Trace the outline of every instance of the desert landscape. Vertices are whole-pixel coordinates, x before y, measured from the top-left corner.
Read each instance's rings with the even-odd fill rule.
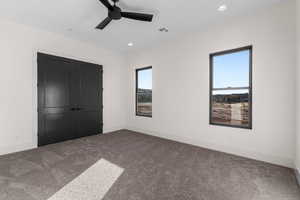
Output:
[[[146,89],[138,89],[137,96],[137,112],[136,110],[137,115],[147,116],[151,117],[152,115],[152,90]]]
[[[249,107],[248,96],[250,96],[246,93],[246,94],[223,95],[214,95],[213,97],[212,108],[212,119],[211,119],[213,123],[218,124],[230,125],[235,126],[243,126],[248,127],[249,125]]]

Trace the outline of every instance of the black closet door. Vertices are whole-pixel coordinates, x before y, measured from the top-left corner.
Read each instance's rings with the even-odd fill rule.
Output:
[[[39,53],[38,56],[38,145],[40,146],[55,143],[80,137],[102,133],[102,67],[97,65],[49,55]]]
[[[95,134],[95,130],[100,133],[102,133],[102,108],[102,78],[98,78],[102,76],[102,69],[97,65],[92,64],[88,63],[81,63],[79,68],[80,78],[80,94],[78,103],[79,103],[77,115],[78,125],[78,137],[81,137]]]
[[[70,76],[73,66],[68,62],[53,58],[43,55],[39,55],[38,60],[38,114],[39,118],[38,125],[38,142],[39,146],[54,143],[71,139],[75,138],[76,133],[76,129],[73,125],[74,117],[71,111],[72,106],[70,96]]]

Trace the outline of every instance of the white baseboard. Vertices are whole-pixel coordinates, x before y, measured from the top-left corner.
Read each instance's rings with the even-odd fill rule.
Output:
[[[124,127],[118,126],[114,127],[106,128],[103,130],[103,134],[105,134],[117,131],[124,129]]]
[[[259,152],[250,151],[242,149],[235,148],[228,146],[226,146],[203,140],[197,140],[193,139],[193,140],[183,137],[172,135],[165,133],[160,133],[147,130],[143,130],[135,127],[126,127],[126,129],[154,136],[171,140],[188,144],[201,147],[204,148],[222,152],[231,154],[244,157],[269,163],[286,167],[295,169],[294,168],[294,162],[293,158],[287,158],[270,155],[263,154]]]
[[[126,127],[126,129],[143,133],[163,138],[172,140],[189,144],[205,148],[223,152],[232,154],[245,157],[270,163],[287,167],[294,168],[294,163],[293,159],[284,158],[275,156],[262,154],[257,152],[247,151],[226,146],[215,144],[202,140],[201,141],[191,140],[184,138],[179,138],[173,135],[160,133],[144,130],[134,127]],[[23,151],[32,149],[37,148],[37,145],[32,142],[24,142],[26,143],[17,144],[6,146],[0,146],[0,155],[3,155]],[[124,129],[124,127],[113,127],[104,129],[104,134]],[[297,176],[299,183],[300,181],[299,174],[299,170],[297,170]]]
[[[25,143],[9,145],[7,146],[0,146],[0,155],[4,155],[14,153],[28,150],[32,149],[37,148],[37,144],[35,144],[32,142],[25,142]]]
[[[15,144],[4,146],[0,146],[0,156],[3,155],[12,154],[10,153],[15,153],[19,152],[33,149],[37,148],[37,143],[35,142],[24,142],[26,143]],[[125,128],[123,127],[112,127],[104,130],[103,133],[105,134],[116,131],[117,131]]]

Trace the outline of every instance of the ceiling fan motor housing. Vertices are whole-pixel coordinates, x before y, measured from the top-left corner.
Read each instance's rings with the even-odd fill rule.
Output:
[[[115,4],[120,0],[99,0],[108,10],[108,17],[105,18],[96,28],[96,29],[100,29],[102,30],[113,20],[120,20],[121,18],[125,18],[135,20],[143,21],[147,22],[151,22],[153,17],[153,15],[151,14],[140,13],[132,12],[124,12]],[[115,3],[113,5],[109,2],[112,1]]]
[[[113,10],[108,13],[109,18],[116,20],[118,20],[122,18],[121,13],[121,9],[119,7],[115,6],[113,6]]]

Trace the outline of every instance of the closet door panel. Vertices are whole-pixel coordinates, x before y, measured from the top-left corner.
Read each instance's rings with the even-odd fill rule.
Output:
[[[98,65],[91,64],[85,63],[86,64],[81,64],[80,71],[81,88],[81,92],[80,105],[85,108],[95,109],[99,109],[102,105],[102,67]]]
[[[89,136],[97,134],[102,133],[102,124],[100,116],[99,111],[80,111],[77,116],[78,122],[78,129],[77,136],[80,137]]]
[[[77,108],[80,106],[81,90],[80,70],[80,64],[76,63],[78,62],[73,62],[72,65],[72,69],[69,74],[70,79],[69,77],[70,91],[70,104],[72,108]]]
[[[38,144],[39,146],[53,143],[63,141],[74,138],[76,131],[73,126],[73,121],[70,102],[70,73],[72,69],[72,65],[68,62],[62,61],[53,57],[45,55],[38,55],[38,93],[38,103],[39,101],[38,110]]]
[[[102,115],[102,66],[86,63],[82,63],[80,69],[80,84],[81,82],[80,91],[80,103],[78,117],[79,123],[79,127],[78,132],[79,136],[87,136],[102,133],[102,123],[103,125]]]

